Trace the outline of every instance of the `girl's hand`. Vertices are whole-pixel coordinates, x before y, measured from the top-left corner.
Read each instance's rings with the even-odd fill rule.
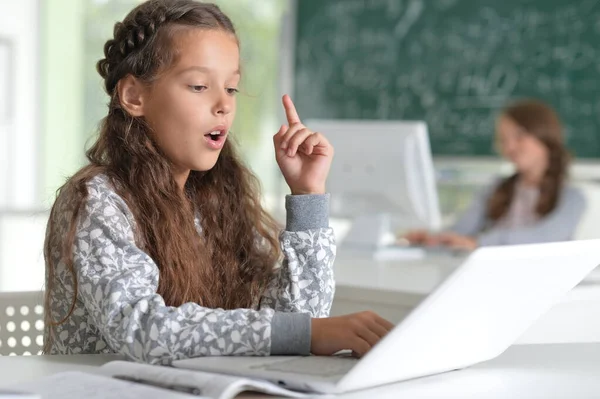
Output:
[[[293,195],[308,194],[325,194],[325,186],[334,152],[333,147],[321,133],[313,132],[302,124],[290,96],[286,95],[282,99],[289,125],[282,125],[279,131],[273,136],[276,159],[282,173]]]
[[[465,236],[453,233],[443,233],[439,235],[438,234],[437,239],[440,245],[449,246],[447,247],[458,249],[472,250],[476,249],[478,245],[477,241],[473,237]]]
[[[311,333],[311,353],[315,355],[332,355],[341,350],[352,350],[353,354],[359,357],[363,356],[393,328],[393,324],[370,311],[367,311],[338,317],[322,318],[316,318],[312,319]]]
[[[412,245],[422,245],[426,243],[431,236],[428,231],[424,230],[414,230],[410,231],[400,238],[399,241],[406,240]]]

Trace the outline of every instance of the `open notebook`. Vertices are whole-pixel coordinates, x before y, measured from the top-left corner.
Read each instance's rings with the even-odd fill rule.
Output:
[[[273,395],[298,398],[310,397],[314,396],[285,389],[266,381],[242,378],[225,375],[142,364],[124,361],[112,361],[98,368],[97,374],[78,372],[63,372],[26,383],[8,387],[13,391],[39,395],[39,399],[110,399],[114,398],[125,399],[141,398],[148,399],[209,398],[214,399],[230,399],[243,392],[258,392]],[[36,396],[23,396],[24,399]]]

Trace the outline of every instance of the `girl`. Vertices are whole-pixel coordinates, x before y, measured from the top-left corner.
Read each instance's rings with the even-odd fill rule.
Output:
[[[331,354],[346,348],[362,356],[392,328],[392,324],[369,312],[327,319],[334,293],[333,268],[335,241],[328,223],[328,198],[324,188],[334,150],[324,136],[303,126],[289,97],[282,98],[288,121],[274,136],[276,159],[292,194],[286,197],[287,223],[278,240],[276,224],[261,207],[257,181],[241,163],[227,134],[235,116],[237,87],[240,79],[239,45],[232,22],[215,5],[186,0],[151,0],[136,7],[114,30],[114,37],[104,45],[104,57],[97,66],[111,100],[97,142],[87,151],[88,163],[61,188],[50,215],[45,246],[47,278],[45,349],[46,353],[120,353],[140,362],[166,363],[176,359],[208,355]],[[280,257],[279,244],[284,258],[280,268],[273,268]]]
[[[412,243],[434,245],[439,244],[457,248],[473,249],[479,246],[523,244],[571,240],[585,207],[584,197],[578,190],[566,184],[569,156],[563,142],[561,124],[555,112],[545,104],[532,100],[524,100],[507,107],[498,118],[496,126],[498,145],[501,154],[514,165],[516,171],[512,176],[495,182],[478,194],[472,204],[448,232],[437,235],[432,235],[422,231],[409,233],[406,238]]]

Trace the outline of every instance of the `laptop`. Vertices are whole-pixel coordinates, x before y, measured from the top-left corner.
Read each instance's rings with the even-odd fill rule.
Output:
[[[174,367],[237,375],[271,381],[287,388],[316,393],[343,393],[464,368],[497,357],[513,343],[542,315],[600,264],[600,239],[554,243],[480,248],[472,252],[465,261],[399,324],[360,360],[349,356],[233,357],[210,357],[181,360],[173,362]]]

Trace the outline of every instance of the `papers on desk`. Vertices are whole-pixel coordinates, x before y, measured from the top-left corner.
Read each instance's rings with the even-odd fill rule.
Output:
[[[202,398],[221,399],[230,399],[243,392],[250,391],[295,398],[307,398],[308,394],[288,390],[266,381],[245,379],[226,375],[178,369],[164,366],[155,366],[123,361],[112,361],[98,368],[98,375],[79,372],[64,372],[35,381],[11,387],[11,389],[40,394],[31,398],[52,399],[110,399],[114,398],[125,399],[133,398],[156,399]],[[27,395],[18,399],[31,399]]]
[[[419,260],[424,258],[426,254],[424,248],[418,247],[392,246],[388,246],[377,249],[373,254],[373,258],[378,261],[397,260]]]
[[[434,246],[430,247],[422,246],[413,246],[391,245],[378,248],[373,254],[374,259],[378,261],[411,260],[420,260],[429,257],[437,257],[441,256],[446,257],[463,257],[467,255],[469,251],[440,246]]]
[[[357,257],[363,259],[372,259],[376,261],[413,260],[420,260],[426,257],[426,250],[420,247],[400,246],[384,246],[376,248],[372,247],[365,248],[353,247],[342,247],[337,254],[341,253],[347,257]]]
[[[42,398],[38,395],[31,393],[27,393],[20,391],[15,391],[11,390],[11,391],[0,389],[0,399],[40,399]]]
[[[17,386],[15,388],[23,391],[27,391],[39,394],[36,398],[47,399],[135,399],[139,398],[150,399],[190,399],[191,395],[141,384],[123,381],[102,376],[80,372],[63,372]]]

